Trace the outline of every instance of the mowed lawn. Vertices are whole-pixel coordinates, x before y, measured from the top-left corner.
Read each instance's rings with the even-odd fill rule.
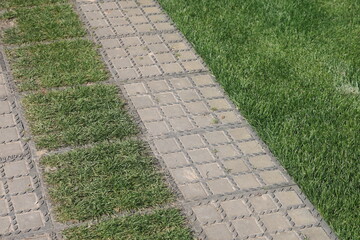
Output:
[[[204,59],[219,81],[247,119],[310,199],[341,239],[360,239],[360,163],[360,90],[360,0],[170,0],[159,0],[162,6]]]

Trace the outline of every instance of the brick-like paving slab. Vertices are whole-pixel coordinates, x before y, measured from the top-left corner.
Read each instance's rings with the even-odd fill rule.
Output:
[[[174,187],[179,193],[180,200],[199,239],[220,240],[235,239],[282,240],[309,239],[320,240],[337,239],[329,227],[272,155],[268,149],[242,117],[213,77],[201,59],[164,12],[155,0],[102,0],[76,0],[76,7],[94,40],[102,46],[100,51],[112,74],[113,78],[120,87],[144,130],[146,139],[150,144],[154,153],[168,171]]]

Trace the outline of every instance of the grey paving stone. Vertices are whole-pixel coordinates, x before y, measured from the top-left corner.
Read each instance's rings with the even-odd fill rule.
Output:
[[[124,85],[124,87],[128,95],[138,95],[142,94],[147,93],[147,91],[143,83],[135,83],[131,84],[128,84]]]
[[[17,161],[5,163],[3,167],[5,174],[5,176],[9,178],[12,177],[21,175],[25,175],[29,173],[29,170],[25,161],[23,160],[19,161]]]
[[[260,183],[254,175],[255,174],[243,174],[245,175],[234,176],[233,178],[236,183],[240,189],[246,190],[247,189],[262,187]]]
[[[152,92],[159,92],[169,90],[170,88],[166,81],[162,80],[158,81],[152,81],[148,83],[147,84]]]
[[[251,213],[251,212],[247,207],[242,200],[238,199],[235,200],[225,201],[221,203],[221,206],[224,210],[228,218],[235,218],[241,216],[247,215]]]
[[[135,107],[138,108],[143,108],[150,107],[154,106],[154,102],[152,100],[150,96],[145,96],[145,95],[143,96],[137,96],[131,97],[131,100]]]
[[[3,114],[10,113],[11,109],[10,108],[10,103],[7,101],[0,101],[0,114]]]
[[[0,71],[0,84],[5,84],[5,80],[3,74],[2,75]]]
[[[206,139],[210,144],[214,144],[225,143],[230,141],[228,137],[227,137],[223,131],[217,131],[213,132],[208,132],[204,134],[204,135]]]
[[[174,153],[164,154],[162,157],[164,161],[169,168],[182,167],[180,166],[188,165],[189,163],[188,159],[187,161],[185,154],[181,152],[176,152],[178,153]]]
[[[0,198],[0,215],[4,215],[9,213],[9,209],[7,201],[5,198]]]
[[[169,119],[169,121],[172,127],[175,131],[186,131],[191,130],[195,128],[194,126],[189,119],[190,118],[184,117],[179,117],[181,118],[177,118]]]
[[[197,165],[197,169],[198,169],[203,178],[208,178],[219,177],[225,175],[224,171],[223,171],[217,163],[211,163],[207,164]]]
[[[309,210],[305,208],[300,208],[302,209],[297,209],[289,210],[288,213],[292,220],[295,224],[295,226],[299,226],[303,225],[314,224],[318,221],[317,220],[315,217],[313,217]]]
[[[195,214],[197,219],[199,222],[204,224],[205,223],[211,222],[218,221],[222,219],[221,216],[215,207],[210,204],[209,205],[197,206],[192,208]]]
[[[158,109],[156,108],[145,108],[147,109],[142,109],[138,110],[138,113],[142,121],[152,121],[161,120],[162,118],[162,117]]]
[[[194,184],[180,185],[179,188],[183,195],[185,199],[190,200],[194,200],[203,198],[207,196],[206,192],[200,183],[192,183]]]
[[[223,161],[223,163],[225,167],[229,173],[234,173],[232,174],[239,173],[249,171],[249,169],[246,165],[243,160],[239,159],[234,159],[236,160],[229,160]]]
[[[152,122],[144,123],[145,126],[147,130],[150,135],[160,135],[165,134],[170,132],[170,130],[166,122],[162,121],[157,121],[159,122]]]
[[[120,80],[124,80],[133,78],[137,78],[139,76],[135,69],[129,68],[131,69],[121,69],[117,70],[118,75]]]
[[[268,231],[272,232],[289,228],[291,227],[291,225],[287,218],[282,214],[280,213],[274,213],[270,214],[267,214],[262,216],[261,219]]]
[[[270,235],[272,236],[274,240],[300,240],[300,239],[296,233],[294,232],[283,232],[279,233]]]
[[[207,181],[207,183],[211,191],[215,194],[221,194],[230,193],[235,191],[235,189],[229,181],[229,180],[225,178],[223,178],[219,179],[211,180]]]
[[[0,127],[4,127],[13,126],[15,123],[14,116],[11,114],[8,114],[4,115],[0,115]]]
[[[0,85],[0,99],[5,98],[7,95],[8,97],[8,91],[5,85]]]
[[[13,227],[11,223],[11,218],[7,216],[5,217],[0,217],[0,234],[5,234],[13,231]]]
[[[322,228],[318,227],[312,227],[314,228],[309,228],[301,230],[302,234],[310,240],[314,239],[315,240],[330,240],[330,239],[327,234],[326,234]]]
[[[17,223],[18,221],[19,230],[24,230],[42,227],[45,225],[44,222],[43,217],[40,211],[33,211],[31,212],[30,212],[19,214],[16,215]]]
[[[5,142],[14,141],[18,139],[19,139],[20,136],[18,131],[16,127],[9,127],[11,128],[6,128],[0,129],[0,142]]]
[[[180,150],[180,146],[178,144],[175,140],[176,139],[171,138],[169,139],[163,139],[155,140],[154,143],[157,149],[160,153],[166,153],[170,152],[179,151]]]
[[[177,92],[182,101],[190,101],[199,100],[200,98],[199,94],[193,89],[188,89],[190,90],[181,90]]]
[[[232,240],[233,238],[233,237],[230,231],[226,225],[227,224],[221,223],[217,223],[219,224],[215,224],[204,227],[204,230],[209,240]]]
[[[270,185],[273,184],[282,184],[288,182],[288,181],[279,170],[275,170],[271,171],[264,171],[259,173],[260,177],[264,180],[265,183]]]
[[[259,224],[254,217],[246,217],[248,218],[239,219],[232,221],[233,224],[236,230],[240,237],[245,237],[251,235],[263,233],[263,231],[260,227]]]
[[[0,157],[5,157],[14,155],[18,155],[22,153],[23,151],[23,150],[22,146],[20,142],[10,142],[12,143],[0,144]]]
[[[172,175],[176,182],[181,184],[198,180],[198,177],[195,171],[190,167],[185,167],[183,168],[174,169],[170,170],[170,171]]]
[[[231,144],[227,144],[223,145],[220,145],[215,147],[216,153],[220,158],[229,158],[239,156],[239,154],[235,147]]]
[[[214,161],[215,158],[214,157],[209,150],[210,149],[204,148],[201,149],[191,150],[187,152],[192,160],[193,161],[198,163]]]
[[[179,139],[183,146],[187,149],[191,149],[196,148],[205,147],[205,144],[201,137],[197,134],[193,134],[195,135],[188,135],[179,137]]]
[[[265,194],[263,195],[250,198],[249,197],[249,202],[250,202],[255,211],[260,212],[265,210],[269,210],[276,209],[277,207],[277,206],[273,200],[268,194]]]
[[[33,189],[33,184],[30,176],[25,176],[27,177],[15,178],[9,179],[7,182],[9,189],[9,193],[12,194],[25,192]]]
[[[156,103],[163,104],[168,104],[177,103],[178,101],[174,95],[173,93],[160,93],[158,94],[154,94],[155,100],[158,102]]]
[[[260,155],[258,156],[250,157],[249,160],[253,167],[260,169],[274,167],[275,165],[276,164],[272,161],[270,156],[266,155]]]
[[[27,193],[27,194],[12,196],[11,198],[12,204],[13,202],[14,210],[17,212],[27,210],[36,209],[34,208],[38,207],[37,201],[38,201],[37,197],[35,193]]]

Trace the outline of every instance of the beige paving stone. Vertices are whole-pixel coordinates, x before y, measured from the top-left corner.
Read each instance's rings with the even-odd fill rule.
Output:
[[[85,15],[88,20],[100,19],[104,18],[104,17],[100,11],[96,11],[92,12],[86,12]]]
[[[260,169],[272,167],[276,166],[275,165],[273,161],[272,161],[270,156],[268,155],[261,155],[257,156],[251,157],[250,156],[249,161],[253,166],[254,167]]]
[[[164,33],[163,35],[162,33],[162,37],[163,37],[165,41],[169,42],[178,41],[182,40],[182,38],[180,34],[176,33]]]
[[[128,95],[137,95],[147,93],[147,91],[143,83],[132,83],[134,84],[130,84],[124,85],[124,87]]]
[[[98,28],[94,30],[96,35],[99,37],[103,37],[111,35],[115,35],[115,32],[111,29],[113,28],[107,27],[103,27],[105,28]]]
[[[150,21],[144,16],[133,16],[129,17],[130,22],[134,24],[144,23],[148,23]]]
[[[232,240],[233,238],[231,233],[225,223],[216,223],[218,224],[209,225],[205,227],[204,228],[205,234],[206,234],[208,239],[211,240]]]
[[[196,60],[197,58],[197,56],[191,51],[183,51],[176,53],[176,55],[177,59],[181,61],[185,61]]]
[[[109,58],[124,57],[128,56],[127,55],[127,54],[123,48],[121,48],[117,47],[117,48],[110,49],[106,49],[105,51]]]
[[[172,53],[162,53],[158,54],[154,54],[154,55],[156,59],[159,63],[168,63],[176,61],[176,60],[174,56]]]
[[[228,172],[233,174],[243,172],[249,171],[249,169],[243,161],[244,160],[238,159],[234,159],[236,160],[227,160],[223,162],[224,165]]]
[[[178,101],[174,95],[173,93],[157,93],[159,94],[154,94],[155,101],[159,104],[170,104],[178,102]]]
[[[11,218],[7,216],[5,217],[0,217],[0,234],[5,234],[13,231],[13,228],[11,222]]]
[[[144,35],[146,36],[142,36],[143,41],[147,44],[160,43],[162,43],[163,42],[159,35]]]
[[[179,186],[179,188],[183,195],[185,199],[189,200],[190,199],[194,199],[192,200],[203,198],[207,196],[207,195],[204,189],[200,183],[196,183],[192,184],[189,184],[181,186]]]
[[[116,17],[124,16],[121,11],[117,8],[113,9],[106,9],[108,10],[104,11],[104,15],[108,18],[115,18],[113,17],[117,18]]]
[[[136,64],[136,65],[141,66],[147,65],[151,65],[155,63],[153,59],[149,56],[137,56],[133,58]]]
[[[45,235],[41,235],[32,237],[28,237],[22,240],[51,240],[51,237],[47,234],[43,234]]]
[[[174,169],[170,170],[171,175],[172,175],[176,182],[181,184],[190,182],[194,181],[198,179],[198,177],[196,173],[193,168],[189,167],[186,167],[182,168]]]
[[[124,14],[128,16],[141,15],[143,14],[140,8],[133,8],[129,9],[125,9],[123,10]]]
[[[242,142],[238,144],[239,147],[243,153],[248,154],[260,153],[264,152],[264,151],[261,146],[257,141],[250,141],[248,142]]]
[[[287,207],[297,205],[303,204],[303,202],[299,197],[295,191],[287,191],[283,192],[279,192],[275,193],[275,195],[279,200],[283,207]]]
[[[308,240],[330,240],[330,239],[327,234],[326,234],[322,228],[316,227],[311,227],[313,228],[309,228],[301,230],[302,234],[306,236]]]
[[[137,6],[136,2],[132,1],[119,1],[119,4],[121,8],[128,8],[137,7]]]
[[[244,175],[234,176],[233,178],[236,183],[240,188],[240,189],[244,189],[255,188],[262,186],[261,185],[253,174],[246,174]]]
[[[21,214],[17,214],[16,217],[19,226],[19,230],[24,230],[36,228],[45,226],[44,225],[44,223],[41,212],[39,211],[31,211],[33,212],[29,212]]]
[[[227,144],[223,145],[215,146],[214,148],[216,152],[216,153],[219,157],[220,158],[227,158],[239,156],[239,154],[232,144]]]
[[[181,64],[175,63],[163,63],[165,64],[161,64],[161,66],[165,74],[169,74],[180,73],[184,71],[183,68],[179,65]]]
[[[7,200],[4,198],[0,198],[0,215],[4,215],[9,213],[9,210]]]
[[[169,168],[179,167],[181,166],[188,165],[189,163],[184,154],[185,153],[179,152],[175,153],[173,153],[165,154],[163,155],[163,159],[166,164]]]
[[[181,90],[177,92],[179,96],[182,101],[188,101],[199,100],[200,98],[200,97],[197,92],[193,89],[188,89],[190,90]]]
[[[231,105],[224,99],[213,99],[208,101],[211,108],[217,110],[226,110],[231,109]]]
[[[220,90],[216,87],[205,87],[203,88],[199,88],[199,90],[204,97],[207,98],[222,97],[223,95]]]
[[[189,119],[190,118],[184,117],[179,117],[181,118],[177,118],[169,119],[169,121],[171,125],[175,131],[186,131],[191,130],[195,128],[194,126]]]
[[[6,98],[4,97],[8,96],[8,91],[5,85],[0,85],[0,99],[2,98]]]
[[[85,5],[81,5],[81,9],[85,12],[96,11],[100,11],[100,10],[96,4],[83,4]]]
[[[249,130],[248,129],[244,127],[245,128],[237,128],[228,130],[228,132],[233,139],[236,140],[241,140],[250,139],[252,137]]]
[[[208,132],[204,134],[205,139],[211,144],[216,144],[229,142],[230,141],[228,137],[227,137],[223,131],[216,131],[214,132]]]
[[[0,114],[10,113],[11,109],[10,108],[10,103],[7,101],[0,101]]]
[[[6,128],[0,129],[0,142],[13,141],[19,139],[20,136],[18,131],[16,127],[9,127],[11,128]]]
[[[200,101],[201,102],[194,102],[186,103],[184,104],[188,111],[193,114],[203,114],[209,112],[209,111],[207,107],[204,103]]]
[[[152,92],[157,92],[169,90],[170,88],[166,81],[162,80],[158,81],[154,81],[148,82],[148,85]]]
[[[149,51],[147,47],[141,46],[129,46],[131,47],[127,47],[127,49],[130,54],[130,55],[134,56],[141,55],[145,55],[149,54]]]
[[[186,115],[184,110],[182,106],[180,104],[177,104],[173,105],[165,106],[161,107],[161,109],[165,115],[166,117],[170,118],[174,117],[178,117],[185,116]]]
[[[111,61],[115,68],[121,69],[122,68],[128,68],[133,66],[133,65],[129,58],[119,58],[115,59],[112,59]]]
[[[215,118],[214,118],[210,115],[206,115],[204,116],[193,116],[193,118],[195,122],[198,127],[206,127],[213,126],[214,124]]]
[[[209,150],[210,149],[204,148],[200,149],[192,150],[188,151],[189,157],[190,155],[191,160],[197,163],[200,163],[214,161],[215,159]]]
[[[164,14],[157,14],[155,15],[149,15],[148,18],[149,18],[151,22],[155,23],[158,22],[162,22],[168,20],[168,17]]]
[[[5,195],[5,190],[3,182],[0,181],[0,196]]]
[[[194,81],[197,86],[204,86],[211,85],[215,83],[213,79],[212,79],[210,75],[200,75],[192,77],[193,82]]]
[[[142,45],[142,43],[139,37],[125,37],[121,38],[121,42],[124,44],[124,48],[125,47],[135,46]],[[143,48],[143,47],[141,48],[141,46],[139,47],[134,49],[144,49]]]
[[[155,27],[158,31],[170,31],[175,29],[175,28],[171,23],[165,22],[160,22],[158,23],[154,23]]]
[[[97,19],[93,20],[90,20],[89,22],[91,26],[96,28],[101,27],[109,27],[109,23],[106,20],[102,19]]]
[[[224,176],[225,174],[224,172],[217,163],[208,163],[210,164],[197,165],[197,169],[198,169],[200,173],[203,178],[210,178]]]
[[[264,195],[249,198],[249,201],[252,205],[256,212],[259,212],[267,210],[272,210],[277,208],[277,207],[275,203],[271,197],[267,194],[262,194]]]
[[[195,61],[188,61],[183,63],[183,67],[184,67],[186,71],[198,71],[205,70],[205,68],[203,64],[202,65],[201,61],[197,60]]]
[[[11,198],[12,204],[13,202],[14,210],[17,212],[27,210],[36,209],[34,208],[38,207],[37,200],[38,202],[37,196],[34,194],[36,193],[27,193],[27,194],[12,196]]]
[[[138,108],[143,108],[152,107],[154,104],[150,96],[143,95],[145,96],[137,96],[131,97],[131,100],[135,107]]]
[[[117,48],[121,47],[121,45],[119,41],[120,40],[114,39],[104,39],[99,41],[101,42],[101,43],[104,48]]]
[[[139,69],[142,75],[145,76],[153,76],[160,75],[161,73],[160,69],[156,66],[154,65],[152,66],[147,66],[139,67]]]
[[[17,178],[9,179],[7,182],[9,189],[9,193],[12,194],[25,192],[33,189],[33,186],[32,181],[30,176],[26,176],[26,177]]]
[[[119,76],[120,81],[121,80],[125,80],[128,79],[137,78],[139,76],[136,71],[135,69],[131,68],[129,69],[118,69],[117,72]]]
[[[151,24],[145,23],[137,25],[134,26],[137,31],[137,32],[144,33],[150,32],[154,30]]]
[[[119,7],[115,4],[117,3],[111,2],[104,2],[102,3],[100,2],[98,3],[103,10],[107,10],[116,9]]]
[[[300,208],[302,209],[297,209],[289,210],[288,213],[292,220],[295,224],[295,226],[299,226],[311,224],[315,224],[317,222],[316,218],[312,216],[311,212],[308,209],[304,208]]]
[[[284,230],[290,228],[291,226],[290,222],[287,219],[283,214],[279,213],[270,213],[272,214],[268,214],[261,216],[261,219],[268,231],[272,232],[280,230]]]
[[[0,71],[0,84],[5,84],[5,80],[3,74],[2,75]]]
[[[117,26],[126,25],[130,23],[127,19],[126,21],[126,18],[122,17],[118,17],[116,18],[109,18],[109,21],[112,26]]]
[[[192,209],[194,212],[198,221],[201,223],[213,222],[222,219],[221,216],[217,210],[213,205],[209,204],[210,205],[205,205],[193,207]]]
[[[245,218],[232,221],[233,224],[240,237],[244,237],[255,234],[259,234],[263,232],[254,217],[247,217],[249,218]]]
[[[179,137],[179,139],[182,144],[186,149],[190,149],[197,148],[205,147],[205,143],[204,142],[199,135],[195,134],[196,135],[188,135]]]
[[[17,161],[5,163],[3,169],[4,167],[5,176],[7,177],[11,177],[21,175],[25,175],[29,173],[26,163],[24,160],[20,160],[22,161]]]
[[[270,185],[273,184],[281,184],[289,182],[287,180],[279,170],[274,170],[272,171],[264,171],[259,173],[260,177],[264,180],[265,183]]]
[[[207,181],[207,183],[211,191],[215,194],[221,194],[230,193],[234,191],[235,191],[235,189],[232,185],[227,178],[223,178],[219,179],[211,180]]]
[[[250,211],[241,199],[237,199],[235,200],[225,201],[221,203],[221,206],[224,210],[228,218],[235,218],[241,216],[247,215],[251,213]]]
[[[161,120],[162,118],[162,117],[158,109],[156,108],[145,108],[147,109],[142,109],[138,110],[138,113],[142,121],[150,121]]]
[[[149,134],[154,135],[158,135],[165,134],[170,132],[170,129],[167,124],[163,121],[160,121],[156,122],[150,122],[144,123],[145,126]]]
[[[300,240],[300,239],[296,233],[294,232],[282,232],[280,233],[279,233],[271,235],[273,238],[273,240]]]
[[[154,53],[158,53],[167,52],[169,51],[168,47],[163,43],[158,43],[154,44],[148,45],[149,50]]]
[[[15,124],[15,122],[14,118],[12,114],[8,114],[0,116],[0,127],[4,127],[11,126]]]
[[[232,110],[232,112],[226,112],[216,113],[216,114],[220,120],[220,121],[222,124],[233,123],[237,123],[241,122],[240,117],[239,119],[239,115],[235,114]]]
[[[175,89],[180,89],[192,87],[192,85],[190,81],[186,78],[173,78],[169,80],[171,81],[171,83]]]
[[[143,10],[145,13],[146,14],[151,14],[162,13],[162,10],[158,7],[144,7]]]
[[[160,153],[166,153],[170,152],[179,151],[180,149],[179,145],[178,144],[175,140],[176,139],[171,138],[169,139],[162,139],[154,140],[154,143],[156,147]]]

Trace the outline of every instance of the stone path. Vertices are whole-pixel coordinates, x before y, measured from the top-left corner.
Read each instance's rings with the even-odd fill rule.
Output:
[[[155,1],[151,0],[126,1],[104,0],[77,0],[75,4],[94,41],[101,45],[101,53],[111,72],[114,81],[119,85],[133,112],[144,131],[144,135],[156,156],[166,170],[173,187],[178,193],[180,202],[198,239],[218,240],[239,239],[276,240],[296,240],[303,239],[320,240],[337,239],[325,222],[250,127],[227,97],[203,62]],[[11,76],[1,55],[1,66],[0,73],[0,238],[13,239],[57,239],[56,233],[62,228],[51,219],[48,209],[48,204],[43,197],[43,188],[35,162],[36,158],[32,152],[33,147],[27,143],[20,111],[15,96],[8,90]]]

